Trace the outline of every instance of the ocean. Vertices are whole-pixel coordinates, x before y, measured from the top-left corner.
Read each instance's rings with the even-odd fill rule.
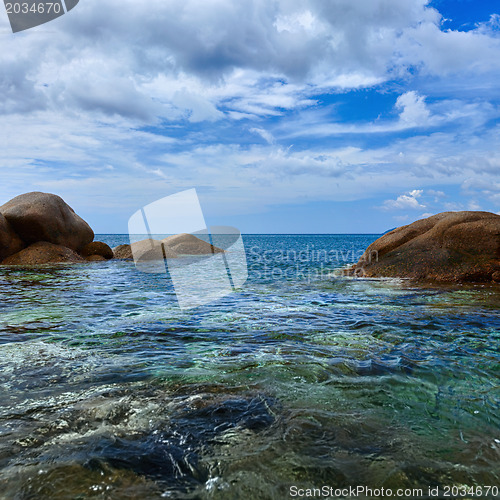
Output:
[[[382,489],[405,498],[429,497],[439,487],[440,498],[493,498],[500,483],[500,353],[500,287],[496,285],[415,286],[403,280],[348,279],[334,275],[334,271],[356,261],[366,247],[380,235],[243,235],[249,270],[248,283],[227,296],[195,309],[179,309],[170,277],[136,271],[133,262],[118,261],[33,268],[0,268],[0,499],[72,499],[284,499],[321,491],[335,498],[352,497],[348,488],[361,488],[359,497],[380,498]],[[99,235],[95,238],[113,246],[127,242],[127,235]]]

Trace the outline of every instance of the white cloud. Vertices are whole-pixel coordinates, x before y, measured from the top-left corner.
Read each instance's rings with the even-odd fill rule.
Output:
[[[411,127],[416,126],[424,126],[428,124],[430,113],[425,103],[424,97],[419,95],[416,91],[410,91],[399,96],[396,102],[396,108],[401,110],[400,117],[401,122]]]
[[[55,116],[49,112],[38,112],[35,117],[37,132],[26,141],[26,132],[33,117],[19,115],[0,118],[0,148],[3,158],[0,168],[2,183],[0,198],[5,200],[22,192],[39,189],[58,192],[74,206],[85,206],[91,198],[96,211],[104,207],[125,216],[153,199],[197,185],[207,204],[240,212],[262,210],[271,205],[300,203],[315,200],[349,201],[379,197],[389,189],[396,193],[404,192],[407,185],[419,185],[419,189],[396,196],[382,205],[385,210],[423,210],[424,206],[436,212],[446,209],[463,210],[464,206],[443,205],[443,186],[461,185],[470,199],[486,199],[500,207],[500,185],[497,166],[500,161],[500,130],[495,129],[480,136],[463,136],[458,144],[454,135],[441,133],[402,139],[381,147],[329,147],[325,144],[303,148],[290,148],[275,144],[252,143],[245,146],[235,143],[197,144],[197,131],[182,139],[138,131],[130,127],[132,121],[116,117],[105,123],[95,124],[91,115]],[[421,151],[426,151],[426,162],[421,161]],[[440,186],[442,191],[436,191],[434,186]]]
[[[406,64],[418,67],[422,73],[443,76],[458,75],[461,81],[465,81],[465,76],[475,78],[485,73],[491,74],[500,70],[500,62],[497,57],[500,46],[500,39],[492,35],[491,31],[483,28],[465,32],[452,30],[442,31],[437,23],[427,23],[418,24],[403,33],[401,42],[406,50],[400,52],[398,63],[402,66]],[[427,50],[422,50],[425,46]]]
[[[427,190],[426,193],[431,196],[434,196],[436,202],[440,199],[446,197],[446,195],[443,191],[439,190],[429,189],[431,190]]]
[[[476,197],[480,197],[484,201],[488,201],[497,206],[500,205],[500,182],[497,175],[490,175],[488,168],[480,175],[479,175],[465,179],[462,185],[462,189],[465,195]],[[471,199],[468,206],[470,210],[478,210],[482,208],[475,199]]]
[[[448,202],[444,204],[444,209],[447,211],[461,211],[465,210],[465,208],[463,204],[458,202]]]
[[[369,122],[340,122],[332,119],[331,115],[321,112],[312,114],[307,110],[292,120],[288,120],[280,126],[280,131],[283,137],[289,139],[299,137],[321,137],[347,135],[377,135],[403,132],[418,127],[425,129],[437,129],[448,126],[457,128],[462,127],[470,132],[483,126],[490,120],[500,118],[500,108],[487,102],[469,102],[456,99],[443,99],[426,106],[425,98],[414,91],[410,91],[399,96],[396,100],[394,108],[401,111],[397,119],[379,119]],[[421,161],[427,161],[425,153],[421,151]]]
[[[409,210],[422,209],[426,206],[422,204],[417,200],[422,196],[423,191],[421,190],[413,190],[405,194],[398,196],[396,200],[386,200],[383,204],[382,209],[387,210]]]
[[[400,216],[393,216],[393,219],[401,223],[402,223],[408,220],[409,218],[409,216],[407,215],[402,215]]]
[[[257,134],[263,138],[268,144],[275,144],[276,141],[272,134],[265,130],[266,129],[258,128],[255,127],[250,129],[250,132]]]
[[[215,121],[225,116],[216,107],[213,102],[197,93],[193,93],[184,88],[182,91],[177,91],[172,98],[172,104],[178,109],[187,112],[186,116],[189,121],[195,123],[205,121]]]
[[[307,31],[311,32],[318,28],[318,19],[312,14],[310,10],[305,10],[301,12],[296,12],[291,15],[280,15],[275,19],[274,25],[279,33],[286,31],[293,33],[299,33],[302,31]]]
[[[65,107],[75,111],[88,110],[111,115],[116,114],[154,122],[157,117],[169,119],[186,117],[194,121],[222,119],[221,110],[269,116],[281,110],[314,105],[313,94],[374,86],[415,68],[423,74],[441,75],[458,72],[479,77],[500,71],[500,39],[494,35],[495,20],[468,33],[440,31],[440,14],[424,0],[338,0],[333,6],[319,0],[235,1],[227,0],[187,0],[180,4],[172,0],[152,0],[146,3],[133,0],[85,0],[75,10],[50,24],[50,30],[40,27],[28,33],[4,38],[0,59],[0,88],[3,98],[0,112],[6,113]],[[402,108],[401,118],[404,123],[420,126],[427,116],[424,100],[415,93],[407,92],[398,101]]]

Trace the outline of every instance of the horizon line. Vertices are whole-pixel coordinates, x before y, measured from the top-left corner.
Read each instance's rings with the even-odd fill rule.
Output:
[[[349,235],[357,235],[361,236],[376,235],[382,235],[386,233],[384,232],[380,233],[240,233],[241,235],[245,235],[249,236],[258,235],[266,236],[275,235],[300,235],[298,236],[306,235],[315,236],[313,235],[324,236]],[[94,235],[112,235],[129,236],[129,233],[109,233],[95,232]]]

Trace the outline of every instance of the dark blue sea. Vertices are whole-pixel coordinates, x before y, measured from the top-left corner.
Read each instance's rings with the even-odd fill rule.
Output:
[[[401,280],[349,279],[333,272],[353,262],[378,235],[243,235],[249,270],[248,282],[229,295],[194,309],[180,309],[169,275],[140,273],[131,262],[121,261],[29,268],[0,267],[0,498],[11,500],[80,499],[292,499],[291,493],[329,487],[333,498],[348,498],[345,488],[365,488],[359,498],[381,498],[381,488],[403,498],[430,498],[429,488],[439,488],[439,498],[493,498],[500,483],[500,286],[492,285],[416,286]],[[126,235],[99,235],[95,238],[114,246],[128,241]]]

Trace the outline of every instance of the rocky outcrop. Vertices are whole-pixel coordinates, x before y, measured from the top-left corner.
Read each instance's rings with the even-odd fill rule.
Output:
[[[112,248],[113,253],[113,257],[114,259],[123,260],[129,260],[133,259],[133,256],[130,244],[122,244]]]
[[[4,259],[22,250],[25,246],[23,242],[20,238],[14,231],[9,223],[1,213],[0,215],[0,262]]]
[[[113,250],[105,243],[98,241],[94,241],[85,246],[79,253],[84,257],[99,256],[103,257],[104,260],[108,260],[114,258]]]
[[[0,207],[0,264],[5,265],[33,265],[60,262],[97,262],[114,258],[142,262],[176,258],[180,255],[207,255],[224,251],[191,234],[179,234],[160,240],[148,239],[136,242],[131,245],[121,245],[113,249],[103,242],[93,241],[94,233],[88,224],[68,205],[57,195],[39,192],[32,192],[17,196]]]
[[[14,198],[0,207],[0,264],[5,265],[36,265],[63,262],[85,262],[85,258],[90,261],[113,258],[113,252],[109,246],[101,242],[92,242],[94,234],[89,225],[82,219],[58,195],[38,192],[34,192],[21,195]]]
[[[84,262],[84,259],[74,251],[66,247],[48,242],[41,241],[33,244],[6,259],[1,263],[4,265],[36,265],[58,263],[69,263]]]
[[[170,236],[162,240],[165,246],[173,250],[177,255],[204,255],[216,253],[223,253],[224,251],[197,237],[191,234],[185,233]]]
[[[225,251],[220,249],[201,239],[191,234],[185,233],[170,236],[162,240],[147,239],[136,242],[131,245],[125,244],[113,248],[114,258],[125,260],[133,260],[135,255],[135,261],[162,260],[162,255],[166,258],[176,258],[182,255],[208,255],[214,253],[221,253]]]
[[[119,245],[113,249],[114,258],[124,260],[133,260],[135,256],[135,261],[142,261],[161,260],[164,258],[177,258],[177,253],[167,246],[163,245],[161,241],[153,239],[146,239],[131,244],[133,245],[127,244]]]
[[[70,206],[65,203],[63,199],[56,195],[38,192],[31,192],[16,197],[0,207],[0,212],[23,241],[28,245],[37,242],[42,241],[64,246],[78,252],[89,243],[93,241],[94,233],[88,224],[76,214]]]
[[[445,282],[483,282],[500,281],[500,216],[489,212],[463,211],[461,212],[444,212],[395,229],[382,236],[368,247],[356,265],[351,268],[350,273],[357,276],[376,277],[399,277],[422,281]]]

